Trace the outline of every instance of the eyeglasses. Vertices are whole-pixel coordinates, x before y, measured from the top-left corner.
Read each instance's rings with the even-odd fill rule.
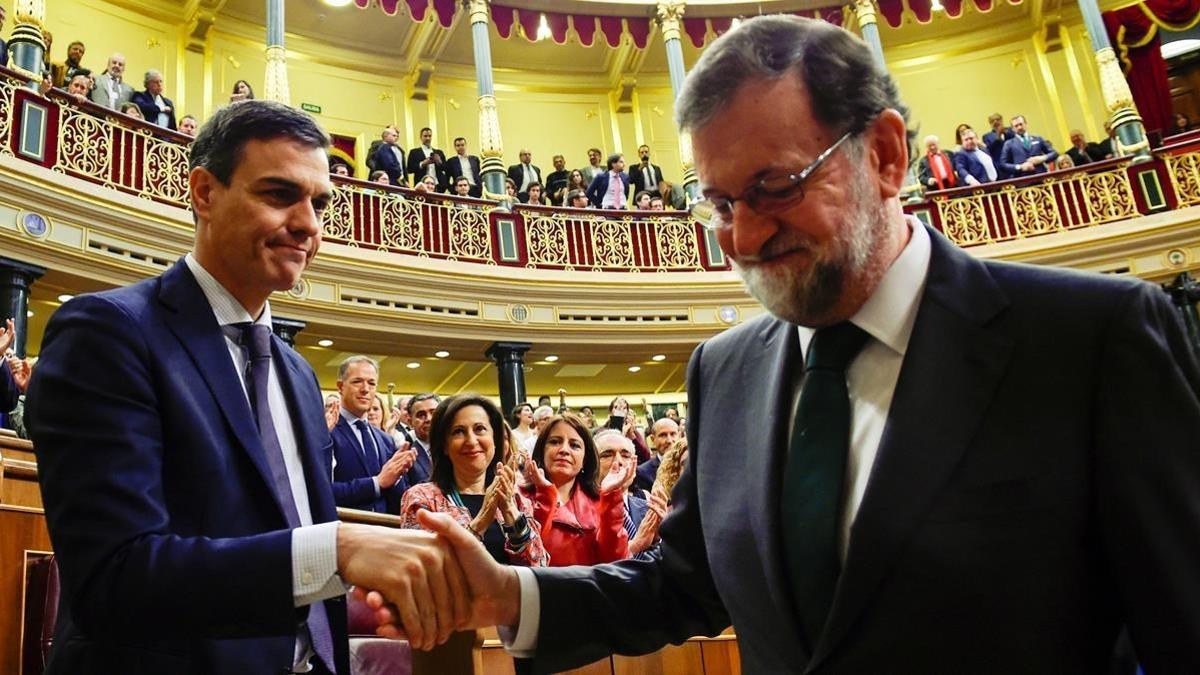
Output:
[[[814,172],[854,133],[848,131],[822,153],[808,166],[798,172],[784,176],[764,178],[745,190],[740,197],[709,197],[696,202],[690,209],[691,217],[709,230],[722,231],[731,228],[733,223],[733,204],[738,201],[743,201],[755,212],[765,215],[777,214],[804,200],[803,182]]]

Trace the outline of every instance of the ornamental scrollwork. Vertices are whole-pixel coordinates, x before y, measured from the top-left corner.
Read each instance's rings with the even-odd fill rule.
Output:
[[[986,195],[973,195],[954,199],[937,199],[936,203],[944,232],[949,239],[960,246],[967,246],[986,243],[990,238],[984,202]]]
[[[544,265],[569,265],[567,240],[566,223],[558,219],[548,216],[527,216],[526,227],[526,234],[529,266]]]
[[[111,139],[108,125],[102,121],[64,105],[59,132],[58,167],[75,172],[104,183],[108,183],[112,156]]]
[[[1030,185],[1014,190],[1010,197],[1014,221],[1020,234],[1025,235],[1046,233],[1062,230],[1063,226],[1052,186],[1048,185]]]
[[[681,221],[666,221],[656,223],[656,239],[659,255],[659,268],[663,270],[668,269],[702,269],[699,263],[698,250],[694,227],[689,222]]]
[[[596,222],[590,230],[594,260],[593,268],[597,270],[607,267],[628,269],[634,267],[632,240],[630,227],[628,220],[605,220]]]
[[[491,259],[491,245],[490,228],[486,213],[477,209],[455,208],[449,208],[451,256],[457,258]]]
[[[1134,217],[1138,215],[1136,204],[1128,176],[1124,170],[1084,175],[1082,184],[1089,215],[1089,225]]]
[[[323,237],[334,240],[349,242],[353,239],[352,191],[345,187],[335,185],[331,199],[322,214],[323,230]]]
[[[0,155],[12,155],[9,142],[11,127],[12,109],[14,93],[13,83],[6,78],[0,80]]]
[[[379,212],[381,237],[383,246],[393,250],[400,250],[417,253],[424,250],[423,229],[421,225],[421,210],[419,204],[394,193],[379,197],[380,210]]]
[[[1167,155],[1166,159],[1172,184],[1173,184],[1180,206],[1188,206],[1200,203],[1200,153],[1188,153],[1180,155]]]
[[[143,194],[164,199],[184,208],[188,207],[188,147],[151,138],[146,140],[145,147]]]

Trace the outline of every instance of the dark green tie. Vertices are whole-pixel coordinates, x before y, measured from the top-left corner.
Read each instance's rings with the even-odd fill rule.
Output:
[[[815,331],[806,356],[805,375],[797,407],[785,469],[781,504],[785,559],[795,602],[811,649],[819,639],[831,607],[839,573],[838,536],[846,461],[849,448],[850,415],[846,368],[865,344],[868,335],[849,321]]]

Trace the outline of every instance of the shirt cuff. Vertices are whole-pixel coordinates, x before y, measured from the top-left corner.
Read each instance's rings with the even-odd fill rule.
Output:
[[[336,521],[297,528],[292,531],[292,573],[294,606],[301,607],[345,594],[347,589],[337,573],[337,534],[340,523]]]
[[[378,499],[381,495],[381,491],[380,484],[378,476],[372,477],[372,479],[375,491],[375,497]]]
[[[513,568],[517,573],[520,586],[520,606],[519,623],[515,631],[512,626],[497,626],[498,633],[507,651],[516,658],[532,658],[535,652],[540,621],[540,593],[534,572],[526,567],[514,566]]]

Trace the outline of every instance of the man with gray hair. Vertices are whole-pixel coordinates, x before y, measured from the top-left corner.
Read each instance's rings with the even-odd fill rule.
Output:
[[[96,77],[96,86],[91,92],[90,97],[93,102],[113,110],[119,110],[121,105],[131,100],[135,92],[132,86],[123,80],[126,64],[124,54],[114,53],[109,58],[104,73]]]
[[[337,385],[341,403],[339,417],[331,432],[334,443],[333,489],[335,502],[338,506],[398,515],[401,497],[408,487],[405,475],[412,467],[416,453],[405,443],[398,447],[390,435],[367,422],[367,414],[377,397],[378,363],[366,356],[356,355],[345,359],[339,366]]]
[[[549,421],[554,415],[554,409],[548,405],[538,406],[533,412],[532,418],[534,433],[522,443],[522,449],[526,456],[531,456],[539,436],[543,432]]]
[[[665,519],[667,512],[667,504],[663,494],[647,492],[645,498],[637,495],[633,485],[634,473],[629,473],[623,486],[625,506],[624,528],[628,536],[631,556],[637,560],[650,560],[658,554],[658,527],[652,527],[648,524],[645,532],[639,532],[648,513],[652,510],[658,514],[658,523]],[[598,457],[598,476],[608,476],[614,462],[629,464],[637,462],[636,452],[632,441],[619,430],[604,427],[593,435]]]
[[[146,72],[144,79],[145,90],[133,94],[130,100],[138,106],[145,120],[152,124],[172,130],[177,130],[175,110],[173,102],[163,95],[163,76],[160,71],[152,69]]]
[[[699,345],[687,370],[690,460],[674,490],[671,513],[661,527],[662,558],[577,568],[500,567],[473,536],[442,513],[423,524],[451,542],[472,589],[476,621],[514,628],[510,650],[532,658],[535,672],[559,672],[615,652],[634,656],[734,625],[744,673],[1104,673],[1121,626],[1127,626],[1144,672],[1200,672],[1200,366],[1167,294],[1142,280],[978,259],[904,212],[899,201],[911,152],[908,114],[892,79],[860,38],[823,21],[776,15],[750,18],[709,45],[688,75],[675,103],[680,131],[690,133],[702,195],[691,215],[711,232],[765,312]]]

